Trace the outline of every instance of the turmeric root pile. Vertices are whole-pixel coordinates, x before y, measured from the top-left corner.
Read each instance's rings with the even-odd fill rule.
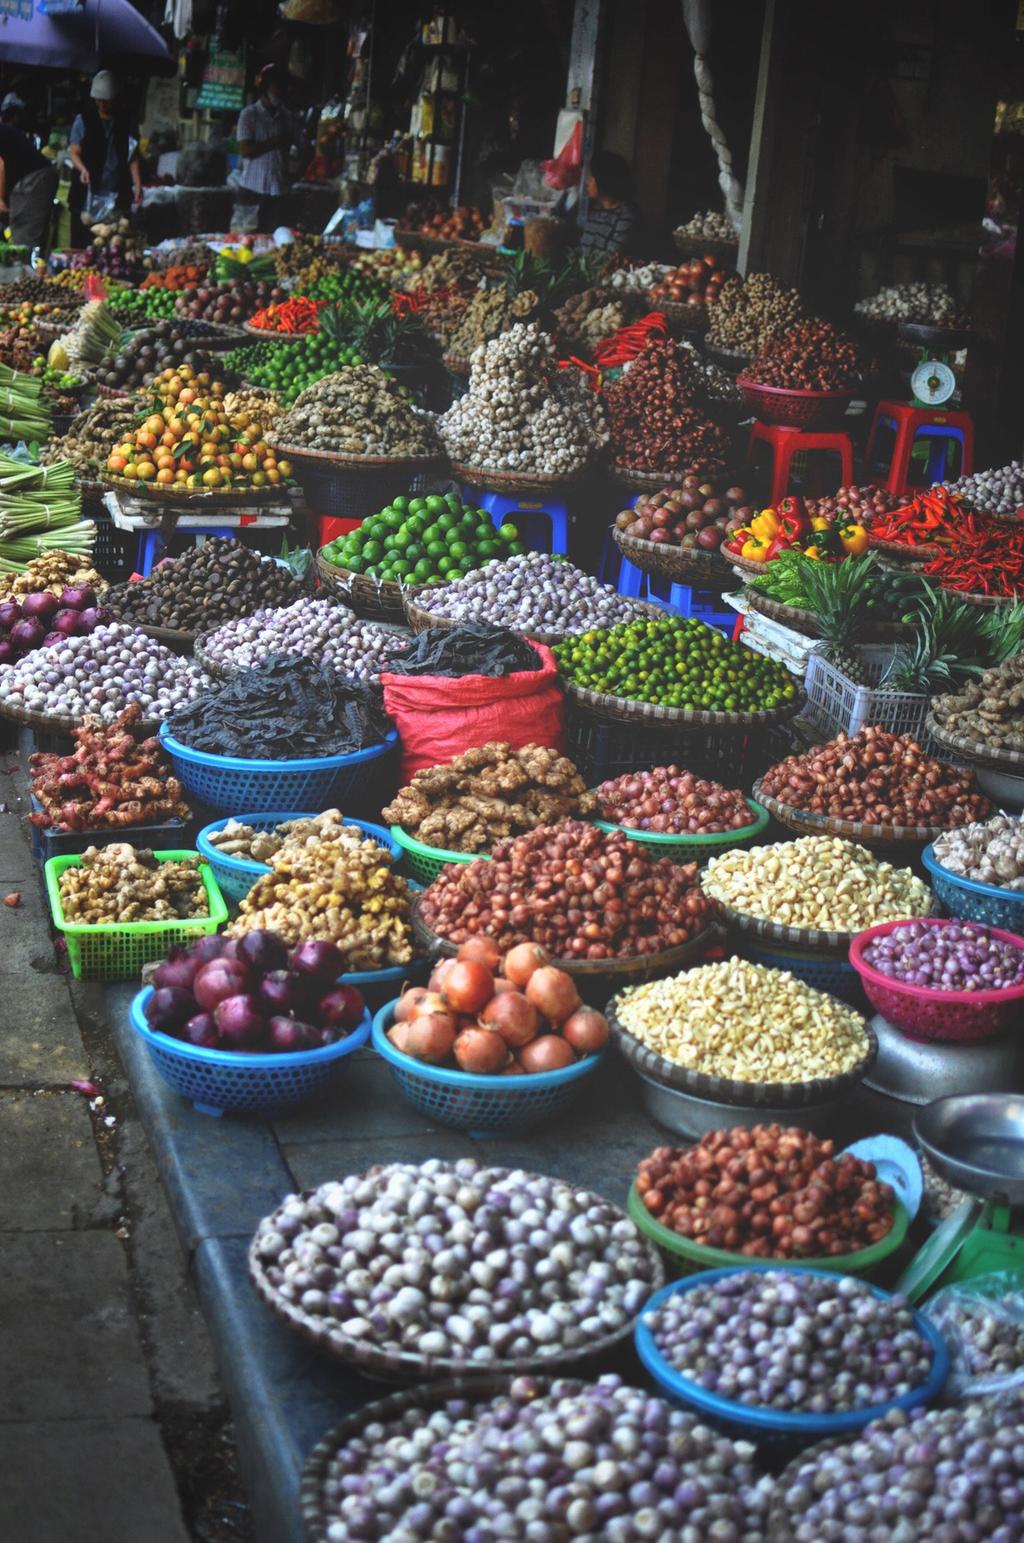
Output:
[[[68,831],[112,829],[189,818],[191,811],[183,799],[181,783],[171,774],[156,737],[137,742],[130,731],[141,717],[141,707],[135,702],[110,724],[89,716],[75,732],[76,750],[70,755],[39,753],[31,755],[32,792],[43,808],[28,817],[37,827]]]
[[[555,750],[533,744],[515,750],[504,742],[492,742],[460,754],[446,764],[419,771],[383,812],[385,821],[398,825],[425,845],[456,852],[490,852],[498,841],[549,824],[594,813],[599,806],[573,763]]]
[[[88,847],[79,865],[68,866],[61,875],[59,887],[64,920],[80,924],[120,924],[144,921],[180,920],[210,916],[210,905],[200,873],[203,862],[199,857],[158,861],[152,851],[135,849],[127,843],[117,843],[101,849]]]

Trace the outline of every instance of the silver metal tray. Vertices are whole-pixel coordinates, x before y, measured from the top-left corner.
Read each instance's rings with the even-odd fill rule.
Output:
[[[914,1134],[940,1178],[970,1194],[1017,1204],[1024,1203],[1024,1091],[957,1095],[934,1100],[914,1116]]]
[[[838,1113],[849,1104],[848,1095],[825,1103],[775,1109],[762,1105],[746,1106],[716,1102],[657,1083],[638,1072],[644,1105],[651,1118],[670,1131],[688,1138],[698,1138],[706,1132],[740,1125],[747,1126],[776,1122],[786,1126],[797,1124],[821,1136],[834,1135]]]
[[[1014,1086],[1024,1087],[1024,1037],[1012,1031],[989,1040],[963,1045],[943,1041],[921,1042],[910,1039],[877,1014],[870,1022],[878,1040],[878,1055],[865,1077],[865,1085],[876,1092],[908,1104],[922,1106],[950,1094],[998,1091]]]

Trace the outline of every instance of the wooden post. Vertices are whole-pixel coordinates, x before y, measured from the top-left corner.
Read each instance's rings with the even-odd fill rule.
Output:
[[[582,112],[584,116],[583,162],[580,187],[580,217],[585,216],[587,203],[585,187],[592,145],[591,128],[598,105],[600,55],[604,26],[607,16],[607,0],[575,0],[565,106]]]
[[[799,285],[802,266],[804,205],[806,190],[806,151],[815,111],[807,77],[807,57],[801,60],[795,38],[799,9],[794,0],[765,0],[761,53],[745,191],[744,222],[739,251],[740,272],[770,271],[784,284]]]

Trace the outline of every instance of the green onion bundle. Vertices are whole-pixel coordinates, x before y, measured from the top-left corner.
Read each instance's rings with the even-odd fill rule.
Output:
[[[59,549],[80,555],[91,553],[95,538],[95,524],[82,518],[81,495],[76,486],[74,468],[70,462],[63,461],[44,466],[26,464],[0,452],[0,572],[20,571],[27,563],[48,549]]]
[[[22,440],[30,442],[43,440],[49,436],[52,422],[49,402],[41,393],[42,384],[39,379],[13,370],[0,364],[0,439],[14,441]]]

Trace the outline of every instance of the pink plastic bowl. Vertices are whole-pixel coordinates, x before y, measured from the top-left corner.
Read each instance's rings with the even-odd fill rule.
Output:
[[[828,392],[809,389],[783,388],[764,385],[748,379],[741,373],[736,380],[745,402],[761,422],[809,430],[834,424],[842,418],[854,394],[854,387]]]
[[[1024,1025],[1020,1007],[1024,1004],[1024,984],[1011,988],[974,992],[944,991],[903,983],[874,969],[864,958],[864,949],[876,939],[910,925],[909,919],[881,924],[857,934],[850,946],[849,960],[861,978],[864,991],[874,1009],[911,1039],[922,1041],[940,1040],[964,1043],[978,1042],[996,1035],[1016,1024]],[[998,928],[987,928],[991,936],[1024,950],[1024,937]],[[957,924],[957,918],[920,918],[924,926],[945,927]]]

